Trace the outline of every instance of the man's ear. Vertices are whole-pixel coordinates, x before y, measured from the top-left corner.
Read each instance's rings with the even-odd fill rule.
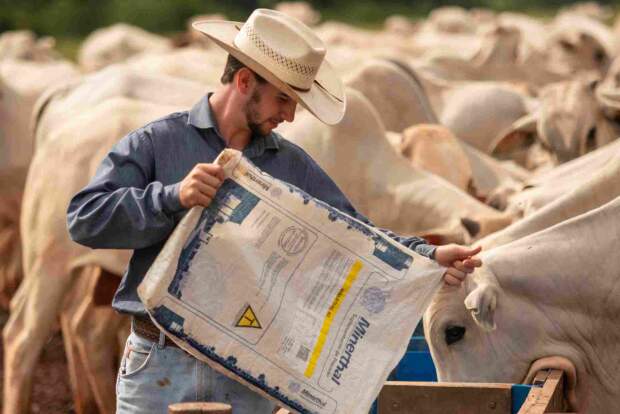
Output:
[[[252,91],[256,82],[256,80],[251,70],[246,67],[241,67],[235,74],[234,79],[235,85],[238,91],[244,95],[249,95]]]

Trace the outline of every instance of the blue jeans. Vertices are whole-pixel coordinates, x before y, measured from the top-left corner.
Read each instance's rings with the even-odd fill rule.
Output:
[[[163,339],[158,343],[141,337],[132,332],[128,338],[118,375],[116,388],[117,400],[117,414],[167,414],[169,405],[179,402],[211,401],[231,404],[234,414],[271,414],[276,407],[274,403],[266,399],[237,382],[219,373],[179,348],[163,345]]]

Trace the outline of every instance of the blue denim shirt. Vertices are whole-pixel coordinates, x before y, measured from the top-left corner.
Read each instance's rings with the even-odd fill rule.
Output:
[[[72,239],[80,244],[94,248],[134,249],[134,253],[113,300],[112,307],[123,313],[146,315],[136,289],[176,225],[188,211],[181,206],[179,196],[180,182],[196,164],[213,162],[226,145],[219,132],[206,95],[191,110],[171,114],[130,133],[121,139],[106,156],[89,184],[71,199],[67,212],[68,229]],[[332,180],[305,151],[273,132],[266,136],[253,136],[250,143],[243,151],[243,155],[268,174],[294,185],[311,195],[368,224],[368,219],[358,213]],[[418,237],[400,237],[387,230],[383,230],[392,238],[423,255],[433,258],[435,247]]]

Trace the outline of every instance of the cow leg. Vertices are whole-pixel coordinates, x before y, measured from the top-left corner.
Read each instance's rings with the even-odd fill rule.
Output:
[[[25,274],[25,278],[11,302],[11,310],[9,319],[3,331],[4,353],[4,379],[3,414],[17,414],[29,412],[33,373],[44,345],[49,338],[55,325],[65,295],[71,284],[72,276],[58,271],[54,272],[55,265],[46,263],[39,259],[34,265],[29,275]]]
[[[10,302],[22,279],[22,252],[19,220],[26,174],[26,170],[22,168],[6,169],[0,172],[0,206],[0,309],[9,310]]]
[[[81,270],[78,274],[78,282],[73,284],[60,315],[61,326],[67,359],[75,410],[76,414],[85,414],[98,412],[95,394],[95,390],[91,388],[89,382],[84,380],[88,377],[88,371],[85,363],[79,351],[78,343],[73,333],[72,326],[73,315],[79,312],[82,303],[87,296],[83,293],[88,291],[92,277],[89,267]]]
[[[71,326],[71,335],[77,345],[79,352],[87,373],[86,377],[95,396],[99,412],[103,414],[114,414],[116,407],[115,384],[118,365],[117,358],[118,350],[116,342],[117,332],[126,317],[119,315],[109,306],[111,302],[111,296],[120,282],[120,276],[109,273],[97,266],[89,267],[90,279],[89,288],[77,312],[73,314]],[[108,298],[103,299],[99,298],[102,289]],[[106,286],[111,284],[115,286]]]

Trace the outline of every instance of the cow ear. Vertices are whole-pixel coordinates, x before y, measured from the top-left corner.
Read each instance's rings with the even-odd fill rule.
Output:
[[[490,331],[496,329],[496,325],[494,319],[495,310],[497,302],[497,294],[498,292],[496,286],[486,283],[479,284],[469,293],[464,302],[465,306],[470,312],[475,322],[485,330]]]

